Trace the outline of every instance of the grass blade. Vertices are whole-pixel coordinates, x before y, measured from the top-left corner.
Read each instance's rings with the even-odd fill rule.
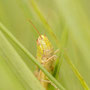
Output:
[[[5,34],[18,46],[27,56],[27,57],[35,63],[47,76],[59,89],[64,90],[65,90],[63,86],[59,83],[57,81],[54,77],[53,79],[53,76],[43,68],[39,62],[34,58],[32,54],[28,52],[28,50],[21,45],[17,40],[7,29],[2,23],[0,23],[1,31]]]
[[[23,62],[22,58],[18,55],[16,51],[8,41],[5,37],[1,31],[0,29],[0,42],[3,42],[1,43],[0,44],[0,56],[4,57],[3,58],[3,61],[4,59],[6,63],[7,61],[7,64],[10,68],[12,71],[16,76],[22,85],[24,89],[29,89],[34,90],[38,89],[36,90],[44,90],[44,89],[40,84],[33,74],[29,69],[25,63]],[[35,85],[36,83],[36,87]]]
[[[49,33],[53,37],[58,46],[61,49],[62,47],[60,45],[63,45],[58,40],[55,34],[52,32],[52,29],[47,22],[45,19],[43,15],[39,9],[38,5],[35,2],[34,0],[30,0],[32,4],[33,7],[36,13],[36,12],[42,22],[46,28],[46,29]],[[77,71],[78,73],[75,73],[76,76],[77,78],[80,82],[81,83],[83,88],[85,88],[85,89],[89,89],[88,85],[86,84],[85,80],[80,79],[82,77],[79,72],[78,69],[77,70],[73,63],[71,62],[71,60],[69,59],[67,60],[67,58],[66,58],[68,56],[67,53],[64,53],[64,57],[65,57],[65,59],[71,68],[73,72],[76,72]],[[75,67],[75,69],[73,69],[72,65]],[[71,64],[70,63],[68,63],[68,61],[71,62]],[[79,77],[80,76],[80,78]],[[65,14],[66,15],[66,14]],[[68,20],[69,21],[69,20]],[[76,70],[75,70],[76,69]],[[84,84],[83,84],[84,83]]]

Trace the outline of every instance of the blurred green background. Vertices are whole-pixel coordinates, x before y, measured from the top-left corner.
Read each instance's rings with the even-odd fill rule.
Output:
[[[77,69],[83,78],[86,83],[87,83],[88,87],[90,87],[90,41],[90,0],[34,0],[36,1],[30,0],[0,0],[0,21],[16,38],[21,44],[29,50],[33,56],[36,56],[36,39],[38,38],[38,34],[37,33],[32,26],[28,21],[30,19],[39,31],[42,34],[47,35],[47,36],[51,42],[55,49],[59,48],[55,40],[53,34],[52,36],[48,30],[47,32],[48,27],[43,18],[46,20],[52,29],[52,31],[56,36],[59,42],[61,47],[66,50],[70,59]],[[19,72],[18,67],[21,63],[19,62],[19,64],[17,67],[18,62],[19,61],[20,61],[24,63],[28,70],[31,71],[28,75],[31,73],[33,78],[34,78],[33,73],[32,75],[33,70],[34,72],[35,66],[32,61],[28,60],[27,57],[23,57],[22,51],[18,52],[19,50],[11,45],[9,39],[8,41],[7,39],[4,44],[3,40],[5,38],[1,38],[4,36],[0,36],[0,85],[0,90],[35,90],[35,88],[32,88],[31,85],[29,85],[21,78],[23,73],[23,67],[20,67],[21,72],[21,76],[17,73]],[[83,90],[86,88],[83,88],[83,87],[68,63],[67,63],[65,59],[63,59],[59,72],[58,76],[58,80],[63,86],[66,90]],[[9,53],[10,48],[14,49],[13,54],[15,53],[15,56],[17,53],[17,58],[12,57],[12,53],[11,52]],[[17,64],[13,65],[10,61],[11,59],[15,60],[17,59]],[[27,77],[22,77],[26,80],[28,80],[29,76]],[[40,85],[37,80],[37,86],[40,86]],[[14,69],[14,65],[18,68]],[[35,86],[34,81],[33,83],[33,87]],[[39,9],[41,13],[38,13],[38,11]],[[5,51],[2,49],[7,48]],[[35,2],[35,5],[33,5],[33,2]],[[38,87],[37,90],[41,89]],[[18,59],[18,56],[19,56],[20,59]],[[3,53],[4,51],[6,55]],[[30,83],[30,81],[27,82]]]

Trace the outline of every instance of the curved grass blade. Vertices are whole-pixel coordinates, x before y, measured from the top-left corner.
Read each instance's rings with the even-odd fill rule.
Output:
[[[33,74],[29,69],[25,63],[24,63],[22,59],[18,54],[16,51],[8,41],[1,31],[0,29],[0,43],[1,41],[0,46],[0,57],[1,55],[4,61],[5,59],[5,63],[6,62],[8,66],[20,82],[24,89],[28,89],[29,90],[29,89],[33,90],[37,90],[35,89],[40,90],[44,90],[44,89],[40,84]],[[2,90],[4,90],[3,88]]]
[[[80,81],[82,85],[85,90],[90,90],[90,89],[85,81],[76,68],[72,63],[70,60],[70,59],[67,55],[65,51],[64,54],[64,58],[65,58],[67,62],[70,66],[74,72],[77,77]]]
[[[46,29],[49,33],[54,39],[60,49],[63,47],[60,47],[61,44],[58,40],[56,36],[52,31],[52,29],[49,25],[45,19],[43,15],[39,9],[37,4],[36,4],[34,0],[30,0],[32,3],[32,5],[35,11],[44,25],[46,28]],[[68,59],[69,62],[71,62],[71,64],[67,62],[71,67],[71,68],[73,72],[78,72],[74,74],[77,76],[75,77],[79,78],[80,82],[82,85],[83,88],[88,89],[86,88],[90,89],[89,88],[85,81],[80,79],[82,77],[80,74],[80,72],[79,74],[77,69],[75,69],[77,70],[73,69],[72,65],[76,68],[73,63],[72,63],[70,59]],[[68,57],[67,54],[66,52],[66,54],[64,53],[65,54],[64,57]],[[66,62],[67,61],[66,59],[68,58],[65,58]],[[85,83],[86,84],[83,84],[81,83]],[[80,77],[80,78],[78,77],[79,75]],[[84,85],[85,85],[85,86],[84,87]]]
[[[39,9],[38,4],[37,6],[34,0],[30,0],[32,4],[34,10],[37,14],[40,19],[45,27],[47,31],[48,32],[52,35],[54,40],[59,47],[59,41],[55,34],[54,34],[52,29],[48,23]]]
[[[59,89],[64,90],[66,89],[59,83],[58,83],[56,79],[54,78],[53,77],[50,73],[46,71],[46,68],[45,70],[43,66],[42,68],[42,66],[33,56],[24,46],[23,48],[23,45],[19,42],[17,40],[8,30],[1,22],[0,25],[1,30],[3,33],[4,34],[9,38],[22,50],[27,56],[31,61],[32,59],[32,62],[36,64],[45,74],[49,79],[51,81],[59,88]]]
[[[68,36],[67,38],[68,34],[68,31],[67,33],[66,26],[62,34],[61,39],[61,44],[62,42],[61,46],[62,45],[60,50],[58,58],[56,62],[54,74],[54,75],[57,79],[60,71],[60,69],[63,61],[64,55],[64,47],[68,44],[66,43],[67,41]]]

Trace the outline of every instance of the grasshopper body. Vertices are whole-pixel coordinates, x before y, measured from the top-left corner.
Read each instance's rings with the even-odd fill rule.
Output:
[[[37,59],[43,66],[44,68],[45,66],[45,70],[46,68],[48,72],[52,73],[53,71],[53,65],[55,57],[53,48],[50,42],[46,36],[42,35],[40,36],[39,37],[37,41]],[[47,83],[48,79],[44,73],[37,67],[36,74],[37,77],[40,82],[45,88],[46,90],[48,86],[48,81]]]
[[[55,53],[53,49],[53,47],[48,39],[45,35],[41,35],[37,29],[30,20],[29,21],[32,25],[39,35],[39,38],[37,40],[37,56],[36,54],[37,59],[43,66],[48,72],[52,73],[53,71],[53,67],[54,69],[53,64],[55,59],[56,61],[56,57]],[[35,70],[35,75],[38,79],[44,88],[47,90],[48,84],[49,83],[50,83],[56,88],[57,88],[54,84],[50,82],[46,76],[40,69],[40,68],[37,67],[36,72]]]

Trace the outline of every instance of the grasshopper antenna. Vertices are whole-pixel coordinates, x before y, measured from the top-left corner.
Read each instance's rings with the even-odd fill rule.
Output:
[[[31,23],[34,28],[41,38],[41,34],[40,33],[34,25],[31,20],[27,20],[30,22],[28,23]]]

